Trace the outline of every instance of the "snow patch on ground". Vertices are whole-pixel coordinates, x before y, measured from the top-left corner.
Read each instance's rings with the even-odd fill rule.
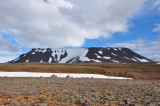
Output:
[[[69,75],[70,77],[77,78],[96,78],[111,79],[133,79],[131,78],[120,77],[108,76],[97,74],[82,74],[68,73],[44,73],[30,72],[0,72],[0,77],[6,77],[4,76],[9,77],[51,77],[53,74],[57,76],[58,77],[65,77]]]
[[[159,64],[160,64],[160,63],[156,63]]]

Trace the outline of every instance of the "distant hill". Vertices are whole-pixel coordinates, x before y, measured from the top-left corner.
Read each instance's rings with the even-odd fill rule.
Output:
[[[89,48],[63,48],[59,49],[49,48],[33,48],[32,50],[25,54],[20,55],[19,57],[15,59],[8,62],[9,63],[14,63],[31,62],[35,62],[58,63],[68,63],[87,62],[99,62],[118,63],[154,63],[153,61],[134,52],[128,48],[120,48],[110,47],[106,48],[100,47],[93,47]]]

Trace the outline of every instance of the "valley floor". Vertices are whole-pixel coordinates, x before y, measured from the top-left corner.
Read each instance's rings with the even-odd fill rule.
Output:
[[[70,105],[71,106],[77,105],[86,106],[91,105],[104,106],[102,105],[109,106],[111,105],[116,106],[126,106],[124,105],[133,106],[145,106],[143,105],[152,106],[156,106],[160,105],[160,81],[158,80],[116,80],[106,79],[84,78],[31,78],[14,78],[0,77],[0,105],[3,106],[3,105],[14,106],[28,104],[27,106],[32,106],[36,104],[36,106],[54,106],[58,105],[62,106],[66,106]]]

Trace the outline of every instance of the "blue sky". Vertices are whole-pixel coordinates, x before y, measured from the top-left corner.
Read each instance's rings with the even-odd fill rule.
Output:
[[[100,0],[86,0],[85,2],[80,0],[48,0],[44,2],[43,0],[16,0],[14,1],[6,0],[4,1],[0,1],[0,46],[1,44],[0,53],[0,62],[4,62],[10,60],[19,56],[19,54],[27,52],[32,48],[37,47],[41,48],[48,47],[54,48],[71,47],[75,48],[76,47],[127,47],[144,56],[156,61],[160,61],[160,0]]]
[[[146,39],[150,41],[154,41],[160,38],[159,32],[158,31],[156,32],[151,31],[158,26],[155,25],[159,23],[160,23],[160,16],[159,12],[155,10],[153,10],[149,12],[150,14],[143,16],[137,16],[131,20],[131,23],[134,25],[128,28],[128,32],[121,33],[123,32],[113,34],[113,36],[111,38],[107,39],[103,38],[95,39],[86,39],[86,41],[83,45],[83,47],[89,47],[96,46],[100,47],[105,46],[112,46],[107,44],[110,43],[112,44],[117,43],[122,43],[127,41],[136,40],[141,38],[142,39]],[[156,13],[151,13],[154,12],[155,12],[156,11]]]

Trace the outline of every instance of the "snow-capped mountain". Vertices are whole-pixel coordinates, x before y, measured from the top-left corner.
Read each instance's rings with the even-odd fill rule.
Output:
[[[55,63],[68,63],[87,62],[100,62],[119,63],[143,63],[154,62],[138,54],[127,48],[110,48],[112,47],[106,48],[97,48],[93,47],[91,48],[63,48],[59,49],[49,48],[33,48],[32,50],[25,54],[20,55],[19,57],[11,61],[9,61],[9,63],[13,63],[30,62],[38,62]]]

